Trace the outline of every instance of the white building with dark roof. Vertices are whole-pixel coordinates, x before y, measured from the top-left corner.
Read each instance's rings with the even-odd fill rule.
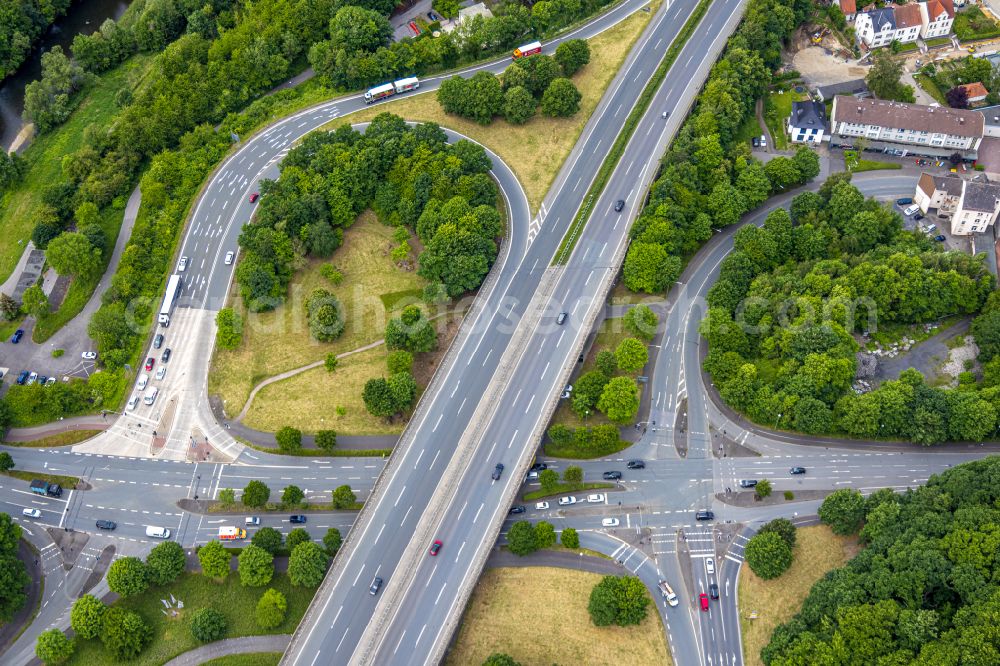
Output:
[[[811,101],[793,102],[791,114],[787,124],[790,141],[797,143],[812,143],[817,144],[823,141],[827,131],[827,121],[824,103]]]
[[[984,135],[984,115],[976,111],[946,108],[871,99],[861,99],[839,95],[834,98],[831,116],[831,135],[841,139],[851,139],[862,137],[868,140],[913,146],[911,151],[920,153],[915,147],[924,147],[941,151],[956,151],[967,157],[975,156]]]
[[[969,235],[986,231],[994,224],[1000,212],[1000,185],[988,182],[965,180],[953,174],[939,176],[922,173],[915,191],[914,201],[924,213],[935,208],[940,216],[950,217],[951,235]]]

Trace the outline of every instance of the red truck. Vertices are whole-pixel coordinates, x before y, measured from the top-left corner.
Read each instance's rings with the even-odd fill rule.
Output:
[[[538,41],[533,42],[519,47],[514,50],[512,57],[515,60],[536,54],[541,53],[542,49],[542,44]]]

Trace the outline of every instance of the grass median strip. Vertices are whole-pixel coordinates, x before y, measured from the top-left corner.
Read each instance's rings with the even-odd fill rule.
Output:
[[[35,480],[41,480],[60,485],[65,490],[70,490],[75,488],[81,479],[77,477],[49,474],[18,470],[10,470],[3,473],[8,476],[28,482]]]
[[[102,430],[70,430],[29,441],[3,442],[4,446],[14,447],[35,448],[46,448],[73,445],[91,438],[103,432]]]
[[[612,489],[618,487],[614,484],[601,482],[587,482],[585,483],[561,483],[549,490],[541,489],[525,493],[522,497],[523,501],[531,501],[554,496],[575,492],[600,489]]]
[[[640,120],[646,112],[656,91],[662,83],[681,50],[708,9],[712,0],[701,0],[669,48],[664,58],[650,79],[636,103],[586,195],[583,204],[566,233],[553,261],[553,265],[561,265],[566,263],[590,215],[593,203],[604,189],[611,174],[624,152],[625,148]]]

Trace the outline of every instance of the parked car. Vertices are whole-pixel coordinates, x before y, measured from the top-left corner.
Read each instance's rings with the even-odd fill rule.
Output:
[[[254,192],[249,195],[249,201],[251,204],[255,203],[258,199],[259,198],[259,194],[258,192]]]
[[[636,460],[629,460],[626,465],[628,469],[645,469],[645,464],[643,460],[634,459]]]
[[[88,351],[86,352],[82,352],[81,357],[85,360],[95,360],[97,357],[97,353],[92,351]]]
[[[439,21],[442,19],[436,13],[432,11],[428,11],[428,18],[432,21]]]
[[[443,544],[440,540],[435,540],[429,550],[429,556],[436,556],[440,550]]]
[[[558,503],[561,506],[566,506],[575,504],[578,500],[573,496],[565,496],[559,498]]]
[[[149,375],[145,373],[141,373],[138,378],[136,385],[136,389],[140,391],[144,390],[148,384],[149,379]]]
[[[165,348],[161,356],[161,363],[166,363],[168,362],[172,352],[171,348]]]
[[[16,383],[19,385],[25,385],[30,373],[26,370],[23,370],[18,376]]]
[[[761,135],[760,140],[759,138],[761,148],[766,148],[767,146],[766,136],[765,135]]]
[[[714,512],[707,510],[700,510],[696,512],[696,520],[700,521],[713,520],[714,518]]]
[[[794,475],[805,474],[806,472],[806,468],[799,466],[795,466],[790,469],[790,474]]]
[[[44,383],[45,386],[51,386],[55,384],[56,382],[56,378],[54,377],[48,377]]]
[[[919,221],[924,219],[924,215],[921,213],[916,213],[913,217],[914,221]]]
[[[572,393],[573,387],[572,385],[567,385],[564,390],[562,394],[562,399],[568,399],[570,398]]]
[[[227,265],[231,265],[233,262],[235,254],[233,251],[228,251],[225,256],[224,263]]]
[[[36,382],[39,374],[33,371],[29,374],[26,384],[31,385],[35,383]]]
[[[615,212],[621,212],[623,209],[625,205],[625,201],[623,200],[617,200],[614,205],[614,208]]]
[[[757,148],[760,146],[760,141],[759,137],[753,137],[752,140],[752,147]]]
[[[719,598],[719,589],[717,583],[711,583],[709,586],[709,592],[711,599],[718,600]]]
[[[617,527],[620,523],[619,519],[615,518],[603,518],[602,521],[602,527]]]
[[[521,514],[526,512],[526,508],[522,505],[513,505],[508,513],[513,514]]]
[[[370,586],[369,591],[372,596],[377,594],[383,582],[382,578],[376,576],[373,580]]]
[[[587,497],[587,503],[604,503],[607,497],[603,494],[589,494]]]
[[[943,235],[938,235],[934,237],[934,241],[942,242],[946,241],[946,237]]]
[[[539,476],[539,472],[537,471],[529,471],[526,476],[526,480],[530,481],[535,480],[537,480]]]
[[[108,530],[112,530],[116,529],[116,522],[109,520],[102,520],[96,520],[96,527],[99,529]]]
[[[147,357],[146,361],[144,366],[145,370],[149,371],[152,370],[155,363],[155,359],[152,357]]]
[[[607,471],[602,474],[602,478],[605,480],[620,480],[622,477],[622,473],[619,471]]]
[[[40,385],[45,386],[49,379],[49,377],[44,375],[39,375],[37,382]]]
[[[155,349],[159,349],[162,347],[164,340],[164,335],[161,333],[159,333],[154,336],[153,347]]]
[[[127,410],[132,411],[137,407],[139,400],[139,394],[133,394],[129,400],[127,404]]]
[[[699,602],[701,610],[705,612],[709,611],[709,599],[705,593],[701,593],[699,596]]]
[[[547,464],[542,462],[537,462],[531,466],[531,471],[542,471],[547,469]]]
[[[11,339],[11,343],[15,344],[19,343],[22,338],[24,334],[24,329],[17,329]]]
[[[500,479],[505,466],[501,463],[497,463],[490,477],[495,481]]]
[[[298,514],[294,515],[290,515],[289,522],[293,524],[303,524],[307,522],[307,518],[305,515]]]
[[[745,488],[751,488],[757,486],[758,481],[754,479],[744,479],[739,482],[740,487]]]
[[[156,371],[155,376],[156,380],[163,380],[167,369],[166,366],[161,365]]]
[[[549,509],[549,503],[546,501],[540,501],[542,502],[537,502],[535,505],[535,509],[538,510],[545,510]]]

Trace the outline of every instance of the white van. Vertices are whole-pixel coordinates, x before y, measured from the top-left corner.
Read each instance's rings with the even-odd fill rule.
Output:
[[[138,381],[136,386],[137,390],[141,391],[145,389],[148,383],[149,379],[148,374],[144,373],[139,375]]]
[[[130,398],[127,404],[127,409],[131,411],[136,408],[139,400],[139,394],[133,394]]]
[[[144,403],[147,405],[152,405],[155,401],[158,394],[158,388],[153,387],[148,390],[143,399]]]
[[[245,526],[260,526],[260,521],[259,517],[254,516],[245,517]]]
[[[917,204],[913,204],[904,210],[904,215],[909,216],[913,215],[920,210],[919,206]]]
[[[147,526],[145,532],[147,537],[162,539],[168,539],[171,534],[170,530],[164,527],[154,526]]]

